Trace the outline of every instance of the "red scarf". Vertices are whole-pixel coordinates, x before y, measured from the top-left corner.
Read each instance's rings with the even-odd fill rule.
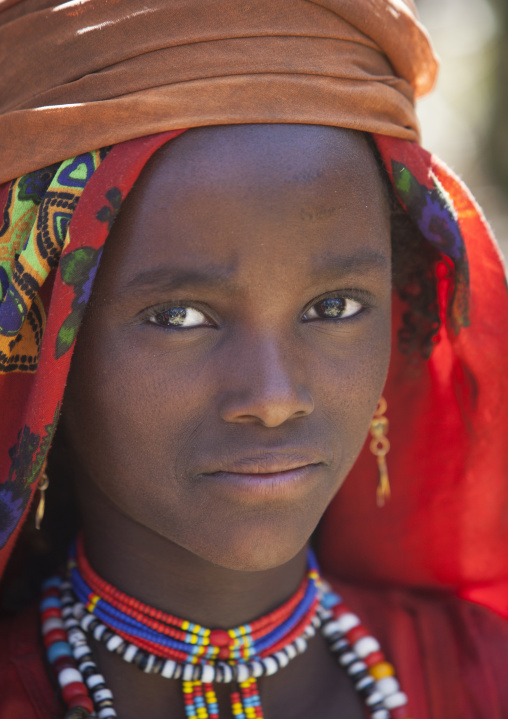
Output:
[[[508,353],[508,295],[504,270],[497,247],[477,205],[461,182],[417,144],[379,135],[374,136],[400,201],[419,226],[425,238],[442,252],[443,261],[439,266],[439,299],[443,322],[431,359],[412,363],[394,346],[386,392],[392,449],[387,457],[393,498],[380,510],[375,500],[377,465],[366,445],[346,483],[321,521],[320,556],[324,571],[353,581],[447,588],[508,617],[508,557],[505,549],[508,538],[508,377],[502,368]],[[37,488],[57,422],[74,343],[109,229],[122,203],[148,159],[159,147],[183,131],[171,131],[122,143],[109,150],[90,152],[0,186],[0,206],[3,218],[0,230],[0,487],[0,573],[4,568]],[[401,302],[394,302],[394,327],[400,324]]]

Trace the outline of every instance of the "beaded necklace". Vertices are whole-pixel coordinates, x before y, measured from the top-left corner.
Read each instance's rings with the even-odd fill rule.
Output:
[[[65,719],[85,719],[91,716],[106,719],[117,717],[112,694],[97,667],[88,640],[89,635],[143,671],[181,681],[187,719],[219,719],[219,710],[214,683],[231,684],[230,700],[234,719],[264,719],[257,679],[272,675],[306,650],[308,641],[320,629],[332,652],[348,675],[363,701],[371,719],[409,719],[406,695],[401,691],[392,665],[386,661],[379,644],[368,632],[359,620],[321,578],[313,552],[309,549],[307,573],[296,593],[276,610],[251,623],[227,630],[209,629],[153,608],[121,592],[94,573],[85,557],[81,538],[71,550],[68,563],[68,579],[56,575],[44,582],[41,605],[42,633],[49,661],[57,675],[63,698],[69,710]]]

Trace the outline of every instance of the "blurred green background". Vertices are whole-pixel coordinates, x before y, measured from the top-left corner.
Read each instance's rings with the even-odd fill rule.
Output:
[[[508,0],[416,0],[422,21],[428,28],[441,61],[441,67],[436,88],[432,94],[418,102],[418,112],[422,126],[422,144],[449,164],[467,183],[484,209],[504,253],[508,258]]]

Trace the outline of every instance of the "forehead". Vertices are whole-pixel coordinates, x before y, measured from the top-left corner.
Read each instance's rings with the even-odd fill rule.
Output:
[[[120,253],[118,268],[122,273],[163,255],[170,255],[174,261],[221,263],[232,266],[244,260],[250,264],[265,261],[287,264],[314,255],[321,258],[337,250],[346,254],[359,249],[389,251],[389,209],[381,174],[369,145],[362,133],[331,127],[295,125],[241,125],[236,126],[199,128],[191,130],[161,148],[143,170],[132,192],[126,200],[112,233],[115,254]]]

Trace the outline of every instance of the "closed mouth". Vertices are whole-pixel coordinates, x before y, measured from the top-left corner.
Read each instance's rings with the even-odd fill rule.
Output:
[[[231,462],[227,462],[210,472],[203,472],[207,475],[222,474],[248,475],[253,476],[258,475],[260,476],[281,474],[290,472],[313,465],[325,465],[323,461],[314,457],[289,455],[278,455],[272,452],[267,452],[259,455],[241,458]]]
[[[218,491],[229,497],[231,492],[238,495],[242,502],[255,502],[273,500],[289,500],[293,501],[308,494],[321,479],[320,470],[325,467],[325,463],[321,462],[304,463],[300,462],[280,462],[268,464],[256,465],[249,469],[243,465],[241,471],[234,471],[229,464],[228,469],[200,475],[202,480],[211,484]],[[273,471],[258,471],[261,469],[265,470],[270,469]]]

